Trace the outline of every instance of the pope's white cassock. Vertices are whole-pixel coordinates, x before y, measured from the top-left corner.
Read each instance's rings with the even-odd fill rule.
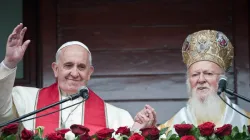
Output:
[[[196,126],[200,125],[197,122],[196,118],[192,112],[191,114],[191,110],[190,105],[186,105],[188,106],[184,107],[176,114],[169,120],[165,123],[159,126],[159,129],[162,129],[167,127],[169,128],[168,131],[171,130],[174,132],[175,132],[174,125],[176,124],[180,124],[183,122],[185,122],[187,124],[192,124]],[[241,130],[242,132],[243,125],[250,125],[250,119],[248,119],[235,111],[228,106],[225,106],[225,111],[218,124],[214,124],[217,126],[215,127],[220,127],[225,124],[231,124],[234,128],[234,126],[238,126],[239,130]],[[226,102],[232,106],[237,110],[241,112],[245,115],[250,116],[250,113],[245,111],[236,105],[232,103],[228,97],[226,97]],[[214,115],[216,115],[215,113]]]
[[[57,128],[69,128],[73,124],[81,124],[85,125],[88,120],[88,126],[92,128],[89,134],[93,134],[93,128],[95,131],[103,127],[106,127],[115,129],[121,126],[126,126],[131,127],[133,124],[133,120],[131,116],[128,112],[124,110],[111,105],[107,103],[103,102],[103,107],[95,104],[95,100],[91,105],[90,104],[91,107],[86,108],[86,103],[85,102],[72,107],[66,109],[60,112],[58,116],[60,118],[55,118],[54,115],[49,115],[44,121],[48,124],[44,124],[46,130],[50,129],[50,126],[54,122],[49,122],[50,119],[59,122],[58,126],[54,126],[53,130]],[[6,121],[28,113],[35,110],[37,106],[37,98],[38,94],[41,90],[37,88],[25,87],[19,86],[13,87],[14,82],[16,73],[16,68],[12,69],[7,68],[2,62],[0,68],[0,123],[6,122]],[[37,125],[35,120],[32,120],[23,122],[23,125],[26,129],[33,130]],[[63,103],[58,109],[63,108],[81,101],[83,100],[81,97],[74,100]],[[60,99],[64,99],[68,96],[61,94],[59,94]],[[95,123],[99,123],[100,121],[100,126],[94,127]],[[50,100],[51,95],[49,95],[48,98],[42,100]],[[89,114],[93,114],[92,116],[86,114],[87,109]],[[92,106],[95,110],[91,110]],[[95,113],[99,110],[99,114]],[[40,124],[43,124],[41,121]],[[31,117],[35,117],[34,115]]]

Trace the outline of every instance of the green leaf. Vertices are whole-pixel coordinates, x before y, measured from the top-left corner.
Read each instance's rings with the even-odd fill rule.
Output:
[[[144,140],[150,140],[150,137],[148,136],[144,138],[146,139]]]
[[[248,129],[246,125],[244,125],[243,128],[243,132],[247,133],[245,134],[248,135],[249,135]]]
[[[167,137],[166,139],[169,140],[173,132],[172,131],[171,129],[167,134],[166,138]]]
[[[208,137],[209,139],[210,140],[218,140],[219,138],[213,133],[212,135]]]
[[[186,124],[186,122],[184,121],[180,124]]]
[[[3,139],[5,140],[16,140],[16,135],[15,135],[11,134],[13,135],[8,135],[8,136]]]
[[[200,136],[199,138],[198,136],[198,140],[209,140],[207,139],[209,138]]]
[[[78,136],[73,139],[75,140],[80,140],[80,137]]]
[[[177,135],[176,134],[172,134],[169,140],[177,140]]]
[[[159,133],[159,135],[165,134],[167,132],[168,128],[168,127],[161,129]]]
[[[242,140],[250,140],[250,136],[247,137]]]
[[[248,136],[246,132],[242,132],[241,134],[242,138],[244,138]]]
[[[40,137],[42,137],[43,136],[44,128],[43,126],[39,126],[34,130],[37,130],[39,138]]]
[[[37,134],[35,135],[34,135],[32,140],[43,140],[45,139],[41,137]]]
[[[130,138],[126,135],[122,135],[121,138],[123,140],[128,140]]]
[[[233,139],[238,140],[242,139],[241,138],[241,134],[240,133],[236,133],[233,138]]]
[[[2,133],[0,139],[1,140],[2,140],[6,137],[9,136],[4,133]]]
[[[229,136],[225,136],[224,135],[223,140],[231,140],[233,139]]]
[[[232,129],[232,132],[231,135],[233,138],[235,138],[237,134],[238,135],[239,134],[239,130],[237,126],[236,126]],[[237,136],[237,137],[239,137]]]
[[[193,126],[194,127],[190,130],[189,135],[193,135],[196,139],[200,139],[199,138],[201,135],[199,129],[197,127]]]
[[[243,132],[247,132],[248,131],[246,125],[243,125]]]

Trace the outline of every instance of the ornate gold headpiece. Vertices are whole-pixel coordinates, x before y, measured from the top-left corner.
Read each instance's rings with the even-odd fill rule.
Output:
[[[213,62],[217,64],[226,71],[232,65],[233,55],[234,57],[233,47],[231,43],[227,37],[221,32],[216,31],[212,30],[203,30],[194,33],[188,36],[185,40],[183,44],[182,51],[183,60],[187,67],[188,68],[194,63],[200,61],[209,61]]]

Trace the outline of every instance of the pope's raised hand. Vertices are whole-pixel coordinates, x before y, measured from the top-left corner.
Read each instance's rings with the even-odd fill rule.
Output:
[[[6,46],[6,52],[4,60],[4,64],[9,68],[15,68],[20,61],[21,61],[28,46],[30,42],[30,40],[26,40],[23,44],[23,40],[25,33],[27,29],[25,26],[23,29],[23,25],[21,22],[20,24],[16,26],[12,33],[9,35]]]

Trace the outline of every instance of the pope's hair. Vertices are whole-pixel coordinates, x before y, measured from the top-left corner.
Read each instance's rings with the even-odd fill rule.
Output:
[[[61,53],[61,49],[57,51],[56,56],[56,62],[58,65],[59,61],[59,57]],[[88,54],[89,62],[89,63],[92,67],[92,56],[90,52],[88,51],[89,56]],[[84,46],[83,48],[85,49]],[[68,45],[67,47],[69,47]]]

